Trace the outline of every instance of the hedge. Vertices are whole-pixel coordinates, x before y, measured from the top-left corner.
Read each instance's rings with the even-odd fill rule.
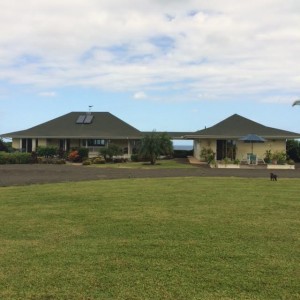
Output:
[[[0,164],[28,164],[33,162],[32,157],[33,156],[29,153],[24,153],[18,152],[12,153],[0,152]]]

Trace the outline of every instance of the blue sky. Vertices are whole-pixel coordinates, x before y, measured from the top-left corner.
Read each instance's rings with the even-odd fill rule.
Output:
[[[300,133],[300,106],[292,107],[293,101],[300,98],[300,1],[288,0],[255,0],[251,1],[221,0],[167,0],[163,1],[155,0],[75,0],[33,0],[28,1],[0,1],[0,134],[29,128],[72,111],[87,111],[90,104],[94,111],[109,111],[140,130],[195,131],[212,125],[236,113],[265,125]]]

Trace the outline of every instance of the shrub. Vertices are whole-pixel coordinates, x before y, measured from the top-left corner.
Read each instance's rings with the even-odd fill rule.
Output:
[[[67,159],[68,155],[66,151],[60,148],[58,151],[58,153],[57,153],[59,158],[63,159]]]
[[[205,147],[201,149],[200,156],[202,158],[209,164],[211,161],[215,159],[215,154],[211,148],[205,148]]]
[[[73,162],[83,162],[83,161],[88,159],[89,153],[89,149],[87,148],[73,148],[70,152],[68,156],[67,155],[67,159]]]
[[[0,164],[27,164],[32,163],[32,157],[30,153],[24,153],[18,152],[12,153],[0,152]]]
[[[240,160],[238,159],[234,159],[233,163],[237,165],[241,164],[240,163]]]
[[[93,163],[89,160],[84,160],[82,163],[82,165],[87,166],[87,165],[91,165]]]
[[[278,164],[285,164],[287,159],[286,154],[284,151],[275,151],[272,155],[272,160],[276,160]]]
[[[102,157],[96,157],[92,159],[92,163],[95,164],[105,164],[106,162],[104,158]]]
[[[111,161],[113,157],[114,156],[122,155],[123,151],[121,147],[117,145],[110,143],[107,148],[103,148],[99,151],[102,156],[103,156],[105,160],[108,160],[108,157]]]
[[[50,147],[52,146],[47,147],[43,147],[39,146],[38,148],[37,146],[37,155],[41,157],[53,157],[59,154],[57,153],[59,152],[57,147]]]
[[[88,158],[89,156],[89,149],[87,148],[79,148],[78,150],[77,148],[78,154],[79,155],[81,160],[84,160]]]
[[[135,162],[139,162],[139,155],[137,154],[132,154],[131,157],[131,161]]]
[[[126,158],[120,157],[118,158],[113,158],[112,162],[113,160],[113,163],[124,163],[128,161]]]
[[[226,158],[222,159],[221,163],[226,165],[230,163],[231,163],[231,159],[227,157],[224,157]]]
[[[288,140],[286,144],[286,148],[287,154],[289,159],[291,159],[296,162],[299,162],[300,160],[300,142],[296,140]]]
[[[67,162],[64,159],[51,157],[38,157],[38,163],[41,164],[64,164]]]
[[[0,155],[0,164],[4,164],[8,163],[7,153],[6,152],[2,152],[1,150]]]
[[[57,158],[59,159],[54,159],[54,163],[57,164],[66,164],[66,163],[65,159]]]
[[[80,157],[78,152],[77,150],[73,150],[73,152],[72,150],[68,156],[68,160],[72,162],[78,162],[82,161],[81,157]]]
[[[271,150],[266,150],[264,160],[266,163],[270,163],[272,159],[272,154]]]
[[[0,138],[0,151],[8,152],[9,150],[9,149],[6,143]]]
[[[193,150],[174,150],[173,157],[176,158],[187,158],[189,156],[193,156]]]

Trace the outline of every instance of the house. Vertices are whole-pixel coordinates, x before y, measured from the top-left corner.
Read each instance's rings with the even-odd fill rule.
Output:
[[[115,144],[123,148],[124,156],[129,158],[134,151],[139,141],[150,132],[142,132],[108,112],[72,112],[26,130],[8,133],[1,135],[3,137],[7,137],[12,138],[12,147],[21,151],[30,152],[35,151],[38,146],[53,146],[67,151],[73,148],[84,147],[89,149],[90,156],[97,155],[100,149],[111,143]],[[266,139],[265,143],[255,144],[254,151],[257,156],[263,158],[266,150],[277,151],[286,151],[286,140],[300,138],[300,134],[264,126],[260,124],[236,114],[208,128],[194,132],[165,132],[174,140],[185,139],[194,141],[194,156],[199,159],[201,150],[205,148],[211,148],[216,154],[216,159],[221,160],[227,157],[233,159],[237,159],[241,160],[247,157],[247,154],[252,151],[250,145],[240,140],[240,138],[252,133],[260,136]]]
[[[113,143],[123,148],[125,157],[131,155],[134,150],[137,141],[143,137],[143,133],[115,116],[108,112],[72,112],[26,130],[9,133],[2,135],[2,137],[8,137],[12,138],[12,145],[14,149],[19,149],[20,151],[29,152],[35,151],[38,146],[53,146],[67,151],[73,148],[82,147],[89,148],[91,156],[96,155],[102,147],[106,147],[109,143]]]
[[[225,158],[236,159],[242,160],[247,159],[247,155],[253,151],[258,158],[264,158],[266,151],[270,149],[273,154],[276,151],[282,151],[286,152],[286,141],[289,139],[296,139],[300,138],[300,134],[274,128],[268,127],[236,114],[235,114],[211,127],[200,130],[192,134],[186,135],[183,138],[194,140],[194,156],[199,159],[201,159],[200,154],[202,149],[209,148],[214,151],[216,160],[221,160]],[[256,143],[251,146],[250,144],[240,140],[240,139],[249,134],[255,134],[267,140],[263,143]]]

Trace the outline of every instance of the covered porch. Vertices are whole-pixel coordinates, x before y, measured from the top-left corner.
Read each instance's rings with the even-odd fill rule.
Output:
[[[13,139],[13,148],[18,150],[21,152],[26,152],[30,153],[36,151],[38,147],[55,147],[63,151],[67,152],[73,149],[80,148],[85,148],[89,149],[89,157],[94,157],[99,156],[100,149],[107,148],[109,144],[114,144],[122,148],[123,152],[123,157],[128,159],[131,155],[135,153],[136,147],[138,140],[132,139],[113,139],[95,138],[87,139],[67,138],[63,139],[55,138],[21,138],[17,139]]]

